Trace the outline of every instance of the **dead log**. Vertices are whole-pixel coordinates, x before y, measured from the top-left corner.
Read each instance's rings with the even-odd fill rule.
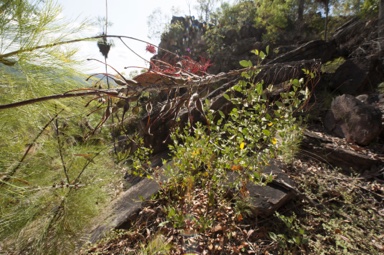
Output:
[[[307,60],[320,59],[323,64],[330,60],[336,57],[338,53],[337,50],[336,45],[334,41],[327,42],[322,40],[315,40],[304,44],[295,49],[277,57],[274,59],[268,62],[268,64],[282,63],[300,61]]]

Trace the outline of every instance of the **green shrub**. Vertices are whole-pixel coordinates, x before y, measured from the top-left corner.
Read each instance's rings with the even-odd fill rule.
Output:
[[[171,224],[174,228],[200,232],[209,229],[218,222],[218,214],[213,212],[237,205],[238,216],[246,213],[247,207],[233,201],[246,201],[247,197],[246,183],[251,182],[262,185],[274,178],[262,176],[261,169],[270,163],[271,159],[279,159],[290,162],[297,151],[302,133],[304,119],[298,114],[303,108],[303,104],[308,98],[309,92],[305,87],[303,80],[291,80],[290,85],[290,90],[280,94],[280,98],[273,101],[266,95],[274,88],[271,84],[266,89],[264,83],[253,80],[257,73],[249,61],[240,63],[250,68],[242,74],[243,79],[225,94],[225,98],[233,103],[234,107],[227,117],[222,111],[216,112],[209,110],[209,102],[206,100],[206,115],[209,125],[204,127],[200,123],[190,124],[183,130],[178,129],[172,134],[173,142],[170,146],[172,157],[171,163],[166,165],[164,172],[166,178],[160,182],[162,189],[161,198],[168,202],[168,206],[164,208],[169,219],[165,224]],[[204,201],[198,213],[194,211],[196,201]],[[261,56],[265,57],[266,53],[256,52]],[[205,220],[201,221],[203,215]]]

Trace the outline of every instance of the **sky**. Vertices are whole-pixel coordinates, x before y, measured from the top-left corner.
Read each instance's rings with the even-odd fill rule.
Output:
[[[148,28],[147,21],[148,17],[156,8],[160,8],[164,15],[172,17],[171,8],[174,7],[179,10],[177,16],[189,15],[188,2],[192,6],[196,4],[196,1],[186,0],[108,0],[108,20],[113,23],[108,29],[108,34],[113,35],[122,35],[132,37],[158,45],[159,42],[148,38]],[[62,17],[65,20],[75,20],[73,24],[87,18],[95,21],[98,17],[105,17],[106,9],[106,0],[57,0],[58,4],[63,7]],[[127,74],[134,69],[128,69],[124,70],[124,67],[131,66],[147,67],[148,65],[145,61],[134,54],[128,49],[123,44],[120,40],[115,38],[112,42],[116,45],[111,48],[106,62],[112,66],[120,72],[124,72]],[[99,60],[104,60],[95,42],[85,42],[78,45],[80,51],[76,58],[82,59],[95,58]],[[132,40],[125,40],[126,44],[142,57],[148,60],[152,57],[151,53],[145,51],[146,44]],[[85,65],[85,72],[92,73],[105,72],[105,66],[95,61],[88,61]],[[86,32],[85,36],[93,36],[98,35],[103,31],[101,26],[97,26],[93,29]],[[111,68],[107,71],[114,73]]]

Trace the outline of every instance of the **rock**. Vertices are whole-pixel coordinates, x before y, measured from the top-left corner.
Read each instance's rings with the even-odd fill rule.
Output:
[[[378,19],[370,19],[368,20],[355,17],[343,24],[341,27],[337,28],[332,38],[336,41],[339,50],[342,55],[349,58],[354,57],[360,57],[367,56],[372,54],[377,53],[377,31]]]
[[[247,188],[249,192],[251,204],[252,204],[251,208],[254,214],[254,215],[266,217],[271,215],[282,206],[294,197],[295,197],[296,193],[295,183],[288,176],[283,170],[283,167],[281,163],[277,161],[271,161],[269,165],[265,167],[262,171],[262,173],[268,175],[270,174],[275,176],[274,180],[270,183],[264,186],[258,185],[251,183],[247,183]]]
[[[127,221],[133,215],[139,211],[141,207],[143,202],[148,199],[159,190],[159,186],[155,181],[147,179],[143,179],[129,189],[125,192],[120,195],[109,207],[105,209],[102,215],[98,217],[94,227],[87,235],[88,237],[86,241],[89,242],[94,243],[103,238],[109,231],[119,227]]]
[[[336,71],[330,82],[330,89],[338,91],[341,94],[345,94],[356,95],[373,91],[384,77],[382,72],[383,68],[380,62],[377,57],[371,56],[373,57],[366,57],[350,59],[345,61]]]
[[[181,16],[172,16],[171,23],[171,24],[175,24],[175,23],[179,22],[185,26],[186,26],[186,18]]]
[[[366,155],[358,152],[350,148],[351,147],[341,146],[330,137],[323,134],[319,134],[313,131],[309,130],[305,130],[303,139],[300,147],[303,155],[307,154],[311,157],[331,165],[335,167],[339,167],[345,170],[350,170],[350,168],[361,172],[372,169],[381,168],[384,164],[384,155],[380,157],[376,155]]]
[[[102,213],[94,221],[93,228],[85,230],[85,240],[80,240],[80,246],[87,242],[94,243],[106,236],[109,231],[120,227],[121,226],[140,210],[144,202],[149,199],[158,191],[160,187],[156,181],[140,177],[130,176],[129,177],[125,177],[131,186],[129,189],[122,193],[104,209]],[[161,166],[163,158],[168,158],[168,153],[160,153],[152,158],[152,167]]]
[[[325,116],[324,124],[326,129],[337,136],[346,138],[348,142],[352,142],[361,145],[366,146],[376,139],[380,134],[382,129],[381,116],[380,110],[371,105],[362,102],[351,95],[346,94],[341,96],[336,97],[331,104],[331,108]]]
[[[266,217],[270,216],[277,210],[297,195],[299,195],[299,193],[294,182],[284,171],[284,167],[282,163],[276,160],[271,160],[268,166],[265,166],[261,171],[262,174],[266,176],[270,175],[274,176],[273,181],[265,185],[261,185],[250,182],[246,183],[246,187],[249,193],[249,197],[250,207],[254,216],[259,216]],[[236,180],[236,173],[230,172],[228,175],[228,180],[231,184]]]
[[[326,42],[322,40],[314,40],[301,45],[297,48],[282,55],[280,55],[269,62],[269,64],[289,62],[296,61],[304,60],[319,59],[324,63],[334,58],[337,54],[336,44],[332,41],[330,42]]]
[[[255,80],[259,81],[263,80],[265,86],[268,86],[270,84],[277,85],[281,83],[289,81],[292,79],[298,79],[306,77],[302,69],[311,70],[314,74],[319,73],[320,62],[315,59],[311,59],[309,60],[303,60],[290,62],[278,63],[268,65],[260,71],[257,75]]]

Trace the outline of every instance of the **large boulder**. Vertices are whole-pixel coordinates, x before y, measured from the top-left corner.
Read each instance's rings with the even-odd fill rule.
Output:
[[[381,113],[379,109],[358,99],[351,95],[345,94],[335,98],[332,103],[330,109],[326,115],[324,123],[327,130],[337,136],[346,138],[348,142],[352,142],[364,146],[368,145],[380,135],[382,128]]]
[[[377,56],[371,56],[369,57],[365,57],[350,59],[344,62],[336,71],[331,81],[330,85],[330,89],[339,91],[342,94],[347,94],[356,95],[360,94],[374,91],[378,84],[383,80],[384,76],[382,72],[383,68],[382,64]]]

